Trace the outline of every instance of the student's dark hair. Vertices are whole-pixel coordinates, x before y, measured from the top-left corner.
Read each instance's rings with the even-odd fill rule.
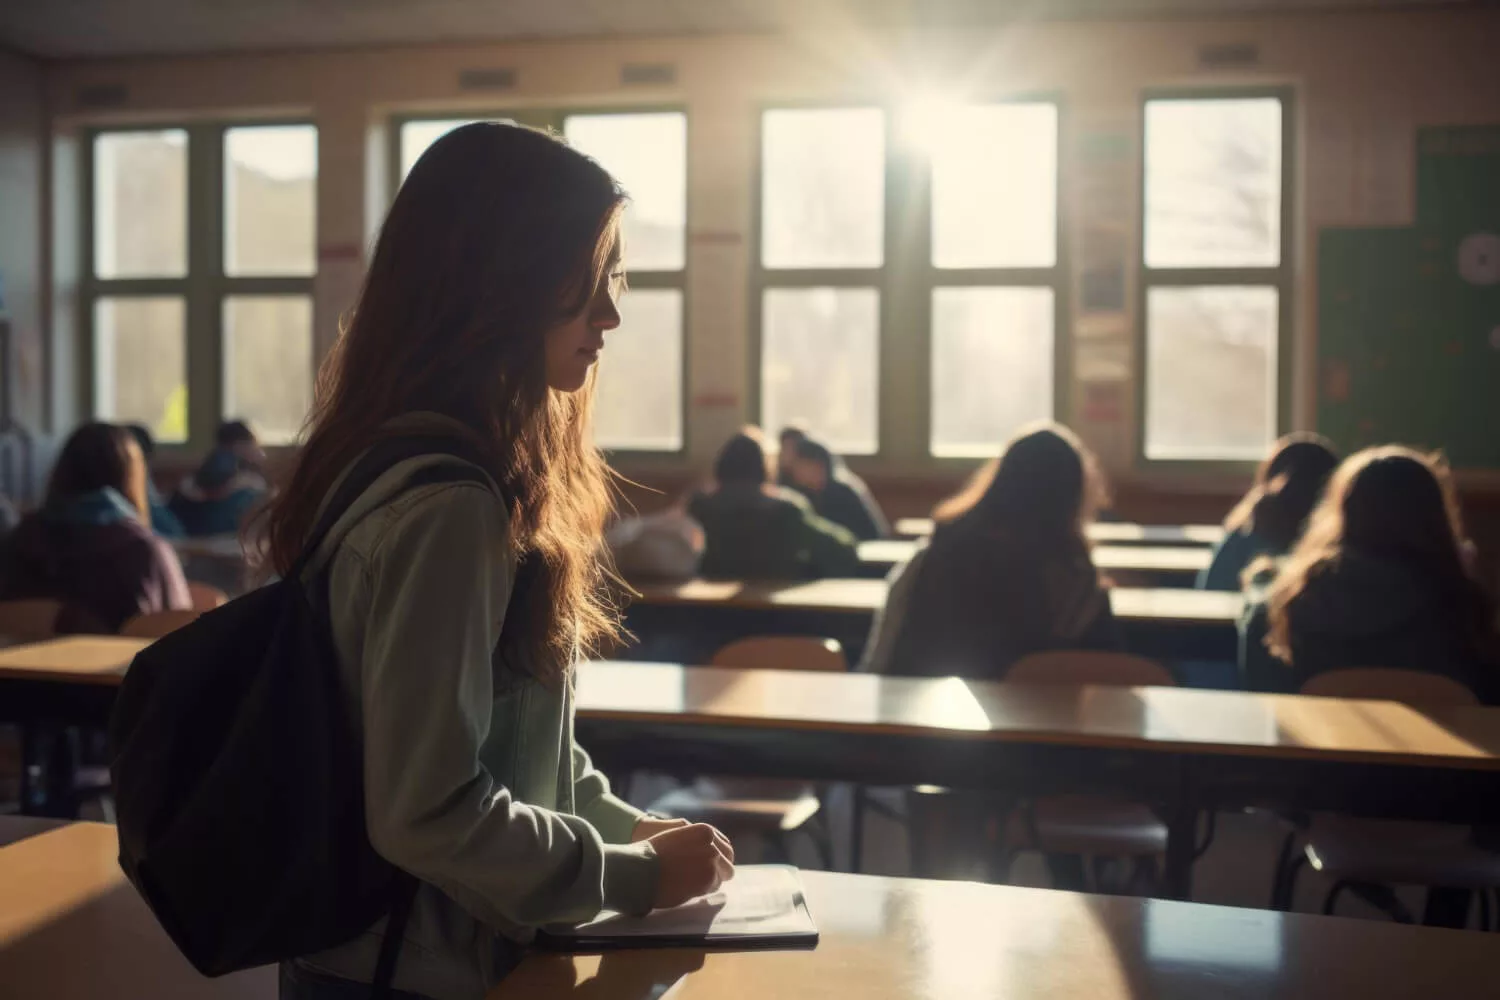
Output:
[[[781,429],[778,436],[778,442],[782,448],[794,447],[801,442],[807,440],[809,435],[805,427],[798,424],[788,424]]]
[[[607,467],[592,440],[593,377],[575,394],[549,389],[544,368],[547,330],[586,309],[616,261],[623,193],[605,169],[550,134],[521,126],[479,123],[452,130],[429,147],[401,186],[380,233],[353,316],[320,370],[316,397],[295,471],[270,510],[269,533],[272,566],[285,573],[300,553],[336,477],[402,413],[433,410],[466,424],[510,503],[512,545],[524,557],[501,638],[510,662],[524,663],[546,680],[561,680],[578,652],[587,654],[618,632],[618,619],[605,590],[608,567],[598,545],[612,502]]]
[[[772,480],[763,434],[757,427],[745,427],[722,446],[713,466],[713,473],[716,484],[721,487],[727,485],[743,485],[764,486]]]
[[[1014,535],[1019,540],[1042,547],[1066,542],[1087,551],[1085,528],[1106,500],[1104,480],[1093,453],[1065,426],[1043,422],[1025,427],[1003,447],[1002,453],[977,470],[963,489],[934,508],[933,517],[941,525]]]
[[[135,439],[139,446],[144,457],[150,460],[156,449],[156,442],[150,430],[142,424],[132,423],[124,426]]]
[[[216,444],[220,447],[230,447],[242,443],[257,443],[257,437],[248,423],[242,420],[230,420],[221,423],[217,429],[215,437]]]
[[[1346,551],[1362,553],[1409,566],[1444,598],[1443,605],[1457,614],[1478,638],[1492,629],[1493,615],[1489,598],[1467,569],[1463,553],[1465,538],[1453,478],[1443,458],[1396,445],[1363,450],[1342,462],[1329,481],[1326,492],[1308,522],[1305,532],[1272,584],[1268,594],[1268,648],[1278,657],[1291,662],[1292,606],[1311,579],[1331,568]]]
[[[1329,477],[1340,462],[1331,442],[1318,434],[1299,432],[1282,437],[1258,468],[1251,488],[1225,518],[1224,527],[1229,533],[1248,528],[1279,550],[1285,551],[1295,543],[1318,500]]]
[[[805,437],[795,443],[795,455],[801,459],[818,463],[824,471],[830,478],[834,475],[837,463],[837,459],[831,450],[821,443],[810,438]]]
[[[130,499],[130,477],[132,465],[131,445],[135,443],[133,434],[125,427],[99,422],[81,425],[68,437],[57,458],[49,480],[45,503],[50,505],[75,495],[111,488]]]

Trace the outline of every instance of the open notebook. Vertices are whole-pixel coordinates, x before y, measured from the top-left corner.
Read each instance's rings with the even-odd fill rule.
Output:
[[[818,931],[805,902],[801,881],[795,867],[779,865],[737,866],[735,876],[717,892],[668,910],[658,910],[643,916],[630,916],[607,911],[591,922],[571,928],[549,928],[538,935],[537,944],[544,948],[565,951],[593,951],[630,948],[678,947],[739,949],[812,947],[818,943]]]

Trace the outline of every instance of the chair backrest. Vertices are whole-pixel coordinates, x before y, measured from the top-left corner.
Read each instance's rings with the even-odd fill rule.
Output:
[[[51,599],[29,599],[0,602],[0,635],[19,640],[40,640],[50,638],[57,634],[57,621],[63,609],[62,602]]]
[[[184,626],[197,619],[202,613],[196,610],[169,610],[138,615],[128,620],[120,629],[119,635],[140,638],[159,638]]]
[[[1300,694],[1328,697],[1379,699],[1417,705],[1475,705],[1479,699],[1468,687],[1444,675],[1422,671],[1391,668],[1344,668],[1316,674],[1303,683]]]
[[[225,592],[219,588],[197,581],[188,581],[188,588],[192,603],[192,610],[199,613],[216,609],[227,603],[228,598]]]
[[[1052,650],[1030,654],[1013,664],[1004,675],[1004,681],[1027,683],[1052,683],[1074,685],[1131,686],[1176,686],[1176,680],[1167,668],[1153,660],[1126,653],[1084,650]]]
[[[807,636],[759,636],[736,640],[719,649],[710,661],[710,665],[724,667],[798,670],[811,671],[847,671],[848,667],[841,644],[837,640]]]

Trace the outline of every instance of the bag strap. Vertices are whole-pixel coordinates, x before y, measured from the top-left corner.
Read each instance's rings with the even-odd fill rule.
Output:
[[[415,877],[403,872],[399,876],[399,881],[377,958],[369,1000],[388,1000],[399,956],[404,940],[404,932],[410,916],[419,882]]]
[[[336,524],[365,491],[390,468],[412,458],[436,454],[447,455],[483,467],[483,458],[474,446],[454,436],[438,435],[424,435],[389,438],[378,442],[365,452],[340,484],[309,536],[300,555],[286,575],[289,580],[300,577]]]

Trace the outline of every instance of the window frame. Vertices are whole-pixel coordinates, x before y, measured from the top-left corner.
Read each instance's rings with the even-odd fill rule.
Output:
[[[1071,404],[1070,253],[1064,206],[1068,187],[1066,153],[1067,106],[1060,93],[1023,91],[1001,95],[968,95],[963,104],[1051,104],[1057,116],[1056,153],[1055,257],[1051,267],[937,267],[932,261],[932,163],[929,153],[902,139],[903,106],[892,99],[763,102],[755,107],[752,184],[749,293],[750,415],[764,425],[764,293],[771,288],[874,288],[878,292],[876,448],[873,452],[849,456],[855,464],[965,470],[984,460],[975,456],[938,455],[932,451],[933,290],[946,287],[1046,287],[1053,291],[1053,420],[1064,420]],[[885,198],[883,206],[883,264],[878,268],[767,268],[763,261],[765,116],[768,111],[878,109],[885,115]],[[766,427],[768,435],[781,429]]]
[[[180,121],[151,120],[93,127],[82,131],[79,260],[80,265],[78,326],[80,342],[78,396],[91,419],[100,419],[96,394],[95,307],[100,300],[154,296],[175,296],[184,302],[187,405],[187,440],[158,443],[168,453],[201,450],[211,444],[219,423],[236,415],[223,413],[227,379],[223,305],[232,295],[305,296],[317,311],[314,290],[317,274],[317,198],[314,202],[314,270],[310,275],[229,277],[224,268],[227,209],[225,194],[225,139],[232,128],[307,126],[318,129],[310,115],[248,120]],[[179,129],[187,136],[186,203],[186,274],[170,278],[98,278],[95,267],[95,149],[99,136]],[[316,375],[316,349],[308,359],[310,379]]]
[[[693,123],[686,104],[564,105],[541,107],[468,109],[391,115],[387,148],[389,207],[405,178],[402,173],[402,132],[405,124],[459,119],[486,120],[510,120],[519,124],[545,129],[564,138],[566,119],[577,116],[630,115],[674,113],[682,115],[685,129],[684,266],[677,270],[638,271],[627,266],[627,285],[630,290],[666,289],[678,291],[681,302],[679,397],[677,402],[681,437],[676,449],[618,448],[602,449],[608,457],[644,461],[686,458],[690,452],[691,430],[689,406],[691,359],[691,301],[689,289],[692,266],[692,159],[690,155]]]
[[[1274,423],[1272,441],[1287,433],[1292,425],[1294,350],[1296,243],[1294,228],[1296,217],[1296,101],[1293,87],[1260,86],[1145,89],[1138,103],[1138,229],[1136,241],[1137,285],[1135,311],[1135,466],[1145,471],[1169,471],[1238,476],[1254,469],[1260,460],[1220,458],[1202,459],[1151,458],[1147,452],[1147,423],[1149,375],[1149,299],[1152,288],[1185,288],[1215,286],[1274,288],[1277,293],[1277,313]],[[1269,99],[1281,102],[1280,159],[1280,250],[1277,266],[1153,268],[1146,262],[1147,201],[1147,107],[1151,102]]]

